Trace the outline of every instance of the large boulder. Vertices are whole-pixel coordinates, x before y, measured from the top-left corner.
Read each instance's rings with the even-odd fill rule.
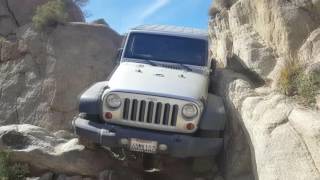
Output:
[[[299,59],[302,64],[310,65],[311,66],[314,64],[320,63],[320,28],[318,28],[312,32],[301,47],[299,51]]]
[[[13,36],[16,32],[17,28],[24,25],[32,22],[32,18],[34,15],[37,7],[44,4],[50,0],[0,0],[0,36],[8,37]],[[84,16],[80,8],[71,0],[65,0],[66,4],[66,9],[68,16],[68,22],[84,22],[85,20]]]
[[[237,157],[244,160],[240,161],[242,166],[251,167],[251,171],[246,171],[247,175],[254,174],[256,179],[265,180],[288,179],[307,179],[314,180],[319,179],[320,175],[319,169],[320,163],[319,151],[320,147],[319,139],[320,135],[320,112],[300,108],[284,96],[274,92],[265,87],[253,89],[251,83],[241,75],[226,70],[219,72],[218,91],[220,95],[224,96],[227,109],[230,114],[230,123],[234,126],[242,129],[245,134],[245,138],[250,148],[251,158],[251,162],[245,163],[250,157],[240,151],[236,151],[229,153],[229,157]],[[226,170],[226,179],[233,179],[245,175],[234,168],[229,168],[229,171]],[[239,144],[233,143],[226,147],[229,151],[233,149],[243,149],[243,144]],[[226,160],[227,167],[235,162],[233,158],[230,158]],[[241,136],[242,133],[233,134],[234,138]],[[238,132],[234,129],[233,132]],[[238,176],[233,175],[238,173]]]
[[[89,176],[97,176],[102,171],[111,167],[115,162],[109,157],[107,152],[102,150],[87,150],[84,146],[79,144],[77,138],[67,139],[55,136],[44,129],[33,125],[22,124],[20,125],[16,125],[0,126],[0,149],[10,151],[11,159],[10,160],[28,164],[33,175],[40,174],[48,171],[63,174]]]
[[[319,28],[320,22],[319,0],[294,0],[290,1],[270,0],[241,0],[231,3],[230,7],[226,6],[228,0],[215,2],[215,12],[209,24],[211,54],[224,69],[216,72],[216,92],[224,98],[226,108],[229,113],[229,125],[227,126],[225,154],[225,179],[256,179],[265,180],[288,179],[308,179],[315,180],[320,178],[319,152],[320,148],[320,112],[315,109],[302,108],[293,100],[276,91],[278,80],[287,61],[299,62],[306,67],[306,73],[315,72],[320,72],[319,52],[320,48]],[[258,84],[256,77],[264,79],[265,84]]]
[[[77,112],[78,96],[94,82],[105,80],[114,67],[113,59],[121,42],[121,37],[111,29],[102,25],[91,25],[80,23],[71,23],[66,25],[60,25],[47,34],[35,32],[31,25],[24,26],[18,30],[18,36],[20,45],[16,45],[6,49],[12,51],[16,50],[13,57],[9,57],[10,61],[1,62],[0,67],[0,85],[1,89],[0,114],[0,124],[28,123],[41,126],[52,130],[69,129],[71,120]],[[8,54],[4,50],[0,54]],[[18,47],[23,50],[22,55]]]

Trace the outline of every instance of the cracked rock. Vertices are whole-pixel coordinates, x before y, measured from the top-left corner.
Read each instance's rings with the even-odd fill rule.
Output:
[[[0,149],[4,149],[9,150],[12,154],[12,160],[29,164],[32,170],[31,174],[38,174],[42,172],[53,171],[56,173],[74,175],[90,176],[94,177],[98,175],[100,171],[107,169],[112,165],[117,165],[113,160],[109,158],[108,153],[102,150],[89,150],[78,143],[78,139],[75,138],[71,139],[66,139],[55,137],[45,129],[31,125],[24,124],[20,125],[16,125],[0,126]]]
[[[99,25],[93,25],[82,23],[71,23],[64,25],[60,25],[49,34],[42,34],[35,31],[31,25],[26,25],[20,28],[17,32],[18,42],[4,42],[1,49],[0,76],[1,97],[0,106],[0,124],[28,123],[43,127],[52,130],[69,130],[71,127],[71,122],[73,118],[77,113],[78,105],[78,96],[94,82],[105,80],[114,67],[113,59],[116,55],[118,47],[120,47],[121,37],[111,29],[105,26]]]

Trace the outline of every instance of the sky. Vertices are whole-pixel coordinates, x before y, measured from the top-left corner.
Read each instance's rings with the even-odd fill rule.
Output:
[[[86,20],[89,22],[100,18],[104,18],[111,28],[122,34],[126,32],[133,27],[144,24],[163,24],[183,26],[207,29],[208,17],[208,10],[212,1],[213,0],[90,0],[88,4],[83,9],[87,15]]]

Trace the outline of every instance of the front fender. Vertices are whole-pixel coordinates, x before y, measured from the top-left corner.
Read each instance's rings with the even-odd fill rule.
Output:
[[[223,100],[222,98],[213,94],[209,94],[208,97],[206,106],[204,110],[204,112],[200,121],[199,128],[200,130],[211,131],[223,131],[225,128],[225,124],[227,119],[226,116]]]

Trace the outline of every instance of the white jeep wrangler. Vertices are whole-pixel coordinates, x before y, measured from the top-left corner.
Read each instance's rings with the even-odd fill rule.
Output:
[[[151,154],[165,154],[175,157],[196,157],[216,155],[223,148],[223,133],[225,128],[226,116],[223,102],[221,98],[208,92],[210,74],[214,71],[213,63],[208,59],[208,48],[207,33],[200,30],[180,27],[157,25],[145,25],[130,30],[125,40],[124,47],[119,53],[119,64],[107,81],[97,83],[92,86],[81,95],[79,109],[80,114],[73,122],[74,130],[78,135],[103,146],[124,148],[130,151],[136,151]]]

